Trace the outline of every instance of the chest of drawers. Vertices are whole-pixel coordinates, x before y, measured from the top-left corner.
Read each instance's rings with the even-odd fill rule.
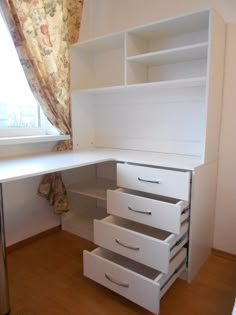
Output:
[[[190,198],[190,184],[191,172],[156,168],[145,166],[117,163],[117,185],[122,188],[107,191],[107,211],[110,215],[103,219],[94,221],[94,243],[101,246],[91,253],[84,251],[84,274],[88,277],[149,310],[158,314],[161,297],[171,285],[186,268],[187,264],[187,252],[189,232]]]

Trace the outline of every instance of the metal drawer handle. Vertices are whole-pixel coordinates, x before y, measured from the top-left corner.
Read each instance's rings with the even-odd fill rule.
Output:
[[[106,279],[115,284],[122,287],[129,288],[129,284],[128,283],[124,283],[117,281],[113,279],[106,273],[105,274]]]
[[[138,177],[138,179],[139,181],[151,183],[159,184],[162,182],[159,180],[155,181],[142,179],[143,178]]]
[[[138,213],[149,215],[153,214],[152,213],[151,211],[143,211],[134,209],[129,206],[128,205],[128,209],[131,211]]]
[[[122,242],[118,239],[115,239],[116,243],[126,248],[133,250],[139,251],[141,249],[138,247],[127,245]]]

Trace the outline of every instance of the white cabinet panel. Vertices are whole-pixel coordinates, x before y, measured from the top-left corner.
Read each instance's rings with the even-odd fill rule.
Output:
[[[161,169],[131,165],[123,164],[117,164],[117,184],[118,186],[160,195],[167,196],[174,198],[179,198],[188,201],[190,196],[190,172],[185,172]]]
[[[126,189],[119,189],[115,190],[107,190],[107,212],[111,214],[150,226],[168,231],[176,234],[180,233],[181,223],[187,218],[189,214],[188,207],[188,202],[183,201],[164,197],[147,194]]]
[[[180,235],[175,235],[165,231],[156,229],[149,227],[123,219],[111,216],[109,216],[102,220],[94,220],[94,240],[95,244],[113,251],[131,259],[165,273],[169,273],[171,257],[187,242],[188,238],[187,234],[188,232],[188,223],[184,223],[182,227]]]
[[[162,295],[162,290],[166,291],[171,284],[175,281],[181,272],[185,269],[186,249],[183,249],[175,258],[172,263],[170,274],[164,275],[157,271],[148,267],[141,265],[121,256],[100,248],[98,248],[91,253],[84,250],[84,275],[104,286],[153,312],[158,314],[159,312],[160,299]]]

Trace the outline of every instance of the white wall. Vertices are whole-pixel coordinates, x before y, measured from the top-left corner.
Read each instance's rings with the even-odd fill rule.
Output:
[[[236,168],[235,164],[236,148],[234,139],[236,134],[236,63],[235,59],[236,53],[236,25],[232,23],[228,25],[225,77],[225,83],[223,105],[223,112],[220,154],[218,183],[214,241],[214,248],[236,254],[236,206]],[[183,0],[179,1],[173,0],[91,0],[85,0],[84,11],[80,39],[82,40],[102,35],[147,23],[160,19],[209,7],[214,7],[224,18],[227,23],[236,21],[236,0]]]
[[[224,103],[221,132],[220,153],[220,158],[218,178],[218,184],[216,208],[215,228],[214,243],[214,247],[228,252],[236,254],[236,147],[235,143],[236,129],[236,23],[228,24],[226,52],[225,77],[224,94],[223,105]]]
[[[80,41],[90,37],[94,37],[136,26],[142,24],[148,23],[156,20],[190,12],[191,11],[197,10],[210,7],[214,7],[224,18],[228,22],[232,22],[236,20],[236,0],[183,0],[179,1],[173,0],[96,0],[84,0],[84,9],[80,37]]]

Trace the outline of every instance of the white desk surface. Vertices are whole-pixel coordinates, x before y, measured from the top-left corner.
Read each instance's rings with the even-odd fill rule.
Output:
[[[139,151],[114,149],[105,149],[101,148],[99,149],[95,149],[79,151],[54,152],[27,156],[23,156],[11,158],[4,158],[0,159],[0,183],[16,180],[48,173],[56,171],[60,171],[108,161],[115,161],[135,163],[163,167],[180,169],[185,170],[192,170],[202,164],[199,157],[182,155],[159,153]]]

